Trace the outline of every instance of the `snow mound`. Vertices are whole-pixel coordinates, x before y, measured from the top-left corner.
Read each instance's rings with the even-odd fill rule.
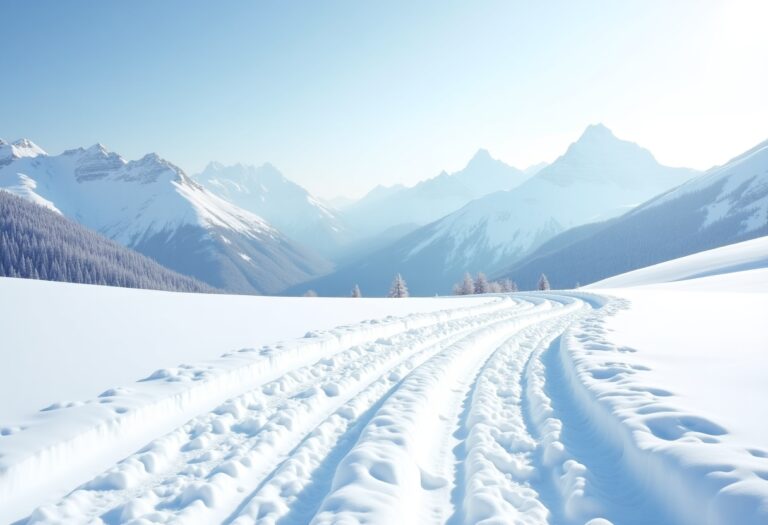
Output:
[[[768,267],[768,236],[762,237],[698,253],[629,272],[605,279],[587,286],[586,288],[602,289],[630,287],[692,279],[708,276]]]

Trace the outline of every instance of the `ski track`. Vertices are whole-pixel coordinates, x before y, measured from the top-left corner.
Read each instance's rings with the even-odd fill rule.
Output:
[[[188,421],[162,434],[56,501],[36,508],[23,524],[82,523],[100,524],[202,523],[280,525],[348,523],[618,525],[679,523],[636,468],[619,468],[627,452],[591,415],[563,346],[580,342],[601,346],[601,318],[625,306],[620,300],[582,292],[552,293],[496,298],[483,305],[461,308],[411,320],[386,319],[375,331],[369,325],[347,328],[346,343],[307,347],[311,355],[279,362],[282,368],[240,385],[239,391],[192,415]]]

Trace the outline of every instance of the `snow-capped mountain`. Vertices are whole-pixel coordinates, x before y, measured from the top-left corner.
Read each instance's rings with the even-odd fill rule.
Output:
[[[359,201],[347,207],[344,212],[350,222],[363,236],[374,236],[394,227],[411,224],[421,226],[436,220],[460,208],[472,200],[496,191],[512,189],[522,183],[528,177],[521,171],[491,157],[488,151],[480,149],[463,170],[450,174],[444,172],[437,176],[419,183],[412,187],[397,186],[385,187],[379,186]]]
[[[671,168],[659,164],[650,152],[633,143],[618,139],[603,124],[588,127],[579,139],[569,147],[564,155],[513,190],[496,192],[477,199],[443,218],[420,228],[379,252],[351,265],[340,268],[334,273],[310,285],[320,293],[338,293],[348,287],[350,281],[378,289],[385,287],[392,273],[400,272],[407,279],[413,292],[421,294],[446,293],[465,271],[493,273],[518,260],[552,237],[569,228],[614,217],[658,194],[683,183],[697,172],[684,168]]]
[[[340,247],[349,241],[349,230],[338,211],[325,204],[299,185],[287,179],[272,165],[267,163],[259,167],[240,164],[225,166],[216,162],[211,162],[202,173],[193,177],[210,191],[220,197],[262,217],[291,238],[325,256],[330,258],[334,257]]]
[[[26,157],[35,157],[39,155],[45,155],[46,153],[43,149],[27,139],[21,139],[9,144],[4,140],[0,138],[0,167],[4,166],[18,159]]]
[[[150,258],[109,239],[60,214],[0,189],[0,276],[135,288],[188,292],[214,292],[214,289],[195,279],[169,270]]]
[[[570,230],[552,239],[527,257],[503,271],[501,275],[513,277],[524,288],[532,288],[538,276],[544,271],[554,287],[570,287],[577,283],[585,284],[618,274],[701,251],[762,236],[768,235],[768,140],[721,166],[714,168],[678,187],[659,196],[615,219]]]
[[[234,291],[270,293],[329,269],[329,264],[320,257],[293,243],[263,219],[214,195],[192,180],[179,168],[155,154],[149,154],[138,160],[128,161],[98,144],[86,149],[74,149],[51,157],[29,141],[20,141],[13,144],[0,146],[0,158],[7,159],[0,167],[0,187],[59,212],[102,234],[151,257],[167,267],[199,279],[215,287]]]

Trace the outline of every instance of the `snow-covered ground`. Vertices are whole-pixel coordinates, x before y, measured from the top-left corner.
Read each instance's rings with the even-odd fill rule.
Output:
[[[623,288],[662,283],[668,288],[670,282],[681,281],[715,275],[725,274],[768,267],[768,235],[750,240],[705,251],[636,270],[605,279],[586,287],[592,289]],[[734,284],[734,277],[727,277],[721,291],[734,291],[730,284]],[[766,289],[758,286],[749,287],[757,291]],[[706,289],[712,291],[714,286],[708,285]]]
[[[0,425],[14,423],[52,403],[85,399],[108,388],[132,382],[160,368],[215,358],[223,353],[244,348],[256,348],[283,340],[301,338],[311,330],[321,330],[394,316],[402,316],[473,304],[485,300],[473,298],[423,298],[397,303],[384,299],[366,299],[359,301],[329,298],[292,298],[210,294],[187,294],[5,278],[0,278],[0,327],[3,355],[0,378]]]
[[[146,310],[142,317],[125,307],[126,322],[112,319],[111,294],[95,295],[92,287],[64,287],[58,305],[40,305],[40,294],[24,308],[28,318],[66,309],[65,319],[46,325],[18,315],[1,332],[14,334],[17,353],[38,336],[38,352],[73,351],[79,366],[60,365],[70,384],[85,376],[108,374],[110,358],[94,363],[71,347],[77,308],[86,308],[98,328],[118,335],[90,348],[108,355],[121,336],[166,325],[148,321],[164,314],[190,320],[175,322],[152,351],[141,350],[137,383],[111,376],[113,388],[75,396],[80,402],[54,405],[19,424],[3,425],[0,440],[0,520],[36,523],[369,523],[736,524],[768,523],[768,415],[761,403],[768,397],[768,336],[763,319],[768,307],[768,269],[718,273],[702,254],[700,271],[687,262],[686,275],[710,275],[667,284],[648,277],[645,286],[453,299],[380,301],[295,299],[220,297],[215,305],[202,307],[206,299],[139,291],[132,307]],[[18,287],[17,300],[48,284],[14,281],[1,291]],[[248,304],[262,316],[242,314],[230,324],[219,310],[238,311]],[[265,345],[261,332],[300,339]],[[24,325],[50,334],[24,337]],[[347,326],[302,334],[311,328],[327,328],[337,320]],[[393,316],[377,322],[357,322],[376,314]],[[14,397],[23,397],[30,388],[17,384]],[[283,330],[269,325],[286,318]],[[183,345],[195,346],[194,353],[184,354]]]

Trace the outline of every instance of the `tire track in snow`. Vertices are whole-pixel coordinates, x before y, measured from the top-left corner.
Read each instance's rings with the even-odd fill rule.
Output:
[[[503,298],[494,297],[477,305],[363,322],[319,332],[309,332],[305,338],[225,354],[220,358],[201,363],[159,370],[147,378],[125,388],[109,389],[95,399],[51,406],[22,429],[3,438],[4,453],[0,461],[0,500],[14,502],[9,506],[0,506],[0,515],[5,519],[18,519],[43,501],[62,496],[72,488],[86,481],[157,436],[171,431],[196,415],[210,411],[225,400],[349,347],[393,336],[404,331],[489,313],[507,306]]]
[[[306,523],[314,514],[323,497],[327,492],[337,464],[352,446],[368,420],[374,415],[376,410],[397,388],[403,376],[432,356],[450,346],[446,340],[410,357],[410,358],[372,384],[320,425],[294,450],[230,517],[225,523],[283,523]],[[503,323],[505,317],[524,315],[526,309],[520,308],[496,319],[479,320],[474,328],[463,333],[456,341],[468,338],[467,333],[495,324]],[[348,416],[349,412],[362,415],[356,418]]]
[[[469,330],[481,322],[475,317],[439,324],[412,331],[372,345],[368,349],[355,347],[340,353],[348,358],[303,368],[305,378],[310,377],[310,382],[301,382],[302,374],[295,371],[265,386],[272,392],[285,390],[286,383],[294,387],[272,406],[272,417],[263,422],[268,407],[259,393],[250,393],[220,406],[214,412],[192,421],[180,429],[154,442],[142,451],[72,494],[57,506],[39,509],[29,521],[54,522],[77,515],[117,523],[142,516],[157,522],[169,521],[174,516],[186,522],[206,516],[202,521],[213,518],[207,507],[215,507],[218,499],[226,498],[222,494],[232,494],[233,480],[243,475],[242,470],[260,470],[253,464],[287,446],[275,446],[292,435],[304,436],[319,421],[366,386],[365,380],[374,381],[382,366],[386,369],[394,359],[408,359],[409,354],[403,345],[409,338],[419,340],[412,332],[420,334],[423,340],[412,349],[416,353],[419,348],[451,338],[467,324]],[[180,455],[157,475],[138,481],[138,488],[133,489],[124,485],[135,484],[142,473],[152,474],[164,460],[168,463],[169,449],[178,451]],[[340,391],[327,391],[316,387],[321,380],[326,385],[343,384],[351,376],[354,380],[344,396]],[[489,316],[510,316],[526,309],[526,305],[519,303]],[[368,353],[379,359],[355,368],[363,360],[354,358]],[[223,435],[234,434],[246,434],[244,439],[224,439]],[[313,384],[316,388],[306,396],[295,396],[296,392],[303,393]],[[321,407],[309,401],[329,401],[326,407]],[[264,464],[259,472],[268,470],[270,466]],[[260,412],[261,419],[248,412]],[[251,477],[258,480],[259,474],[255,473]],[[301,429],[293,429],[297,421]],[[383,358],[391,354],[390,362]]]
[[[660,525],[672,523],[654,502],[644,496],[640,487],[621,470],[622,450],[610,445],[609,440],[585,411],[577,405],[560,358],[560,343],[565,331],[561,331],[545,339],[533,350],[525,367],[523,379],[523,416],[530,433],[538,443],[532,462],[538,474],[531,478],[531,485],[550,514],[547,522],[553,525],[612,524],[607,518],[613,519],[617,525],[654,523]],[[615,308],[614,302],[598,296],[573,293],[573,296],[590,303],[596,308]]]
[[[435,512],[435,499],[450,498],[449,482],[451,463],[440,462],[440,453],[432,454],[435,437],[442,438],[453,431],[456,425],[450,418],[442,420],[431,406],[435,403],[459,404],[465,389],[453,390],[456,384],[471,388],[473,378],[482,365],[497,349],[499,344],[524,328],[548,318],[563,315],[562,306],[553,307],[553,302],[539,299],[538,311],[477,332],[435,356],[408,375],[367,424],[357,443],[339,464],[330,491],[312,522],[318,524],[347,522],[354,523],[368,521],[380,523],[423,523],[443,520],[448,517]]]
[[[530,356],[535,349],[556,337],[572,323],[582,309],[581,304],[566,308],[572,312],[562,317],[542,322],[525,329],[502,345],[481,370],[471,394],[467,399],[461,427],[462,441],[455,447],[456,461],[456,481],[451,497],[454,513],[447,523],[495,523],[540,524],[547,523],[549,514],[530,482],[537,475],[533,463],[533,454],[537,443],[528,432],[523,415],[523,373]]]

